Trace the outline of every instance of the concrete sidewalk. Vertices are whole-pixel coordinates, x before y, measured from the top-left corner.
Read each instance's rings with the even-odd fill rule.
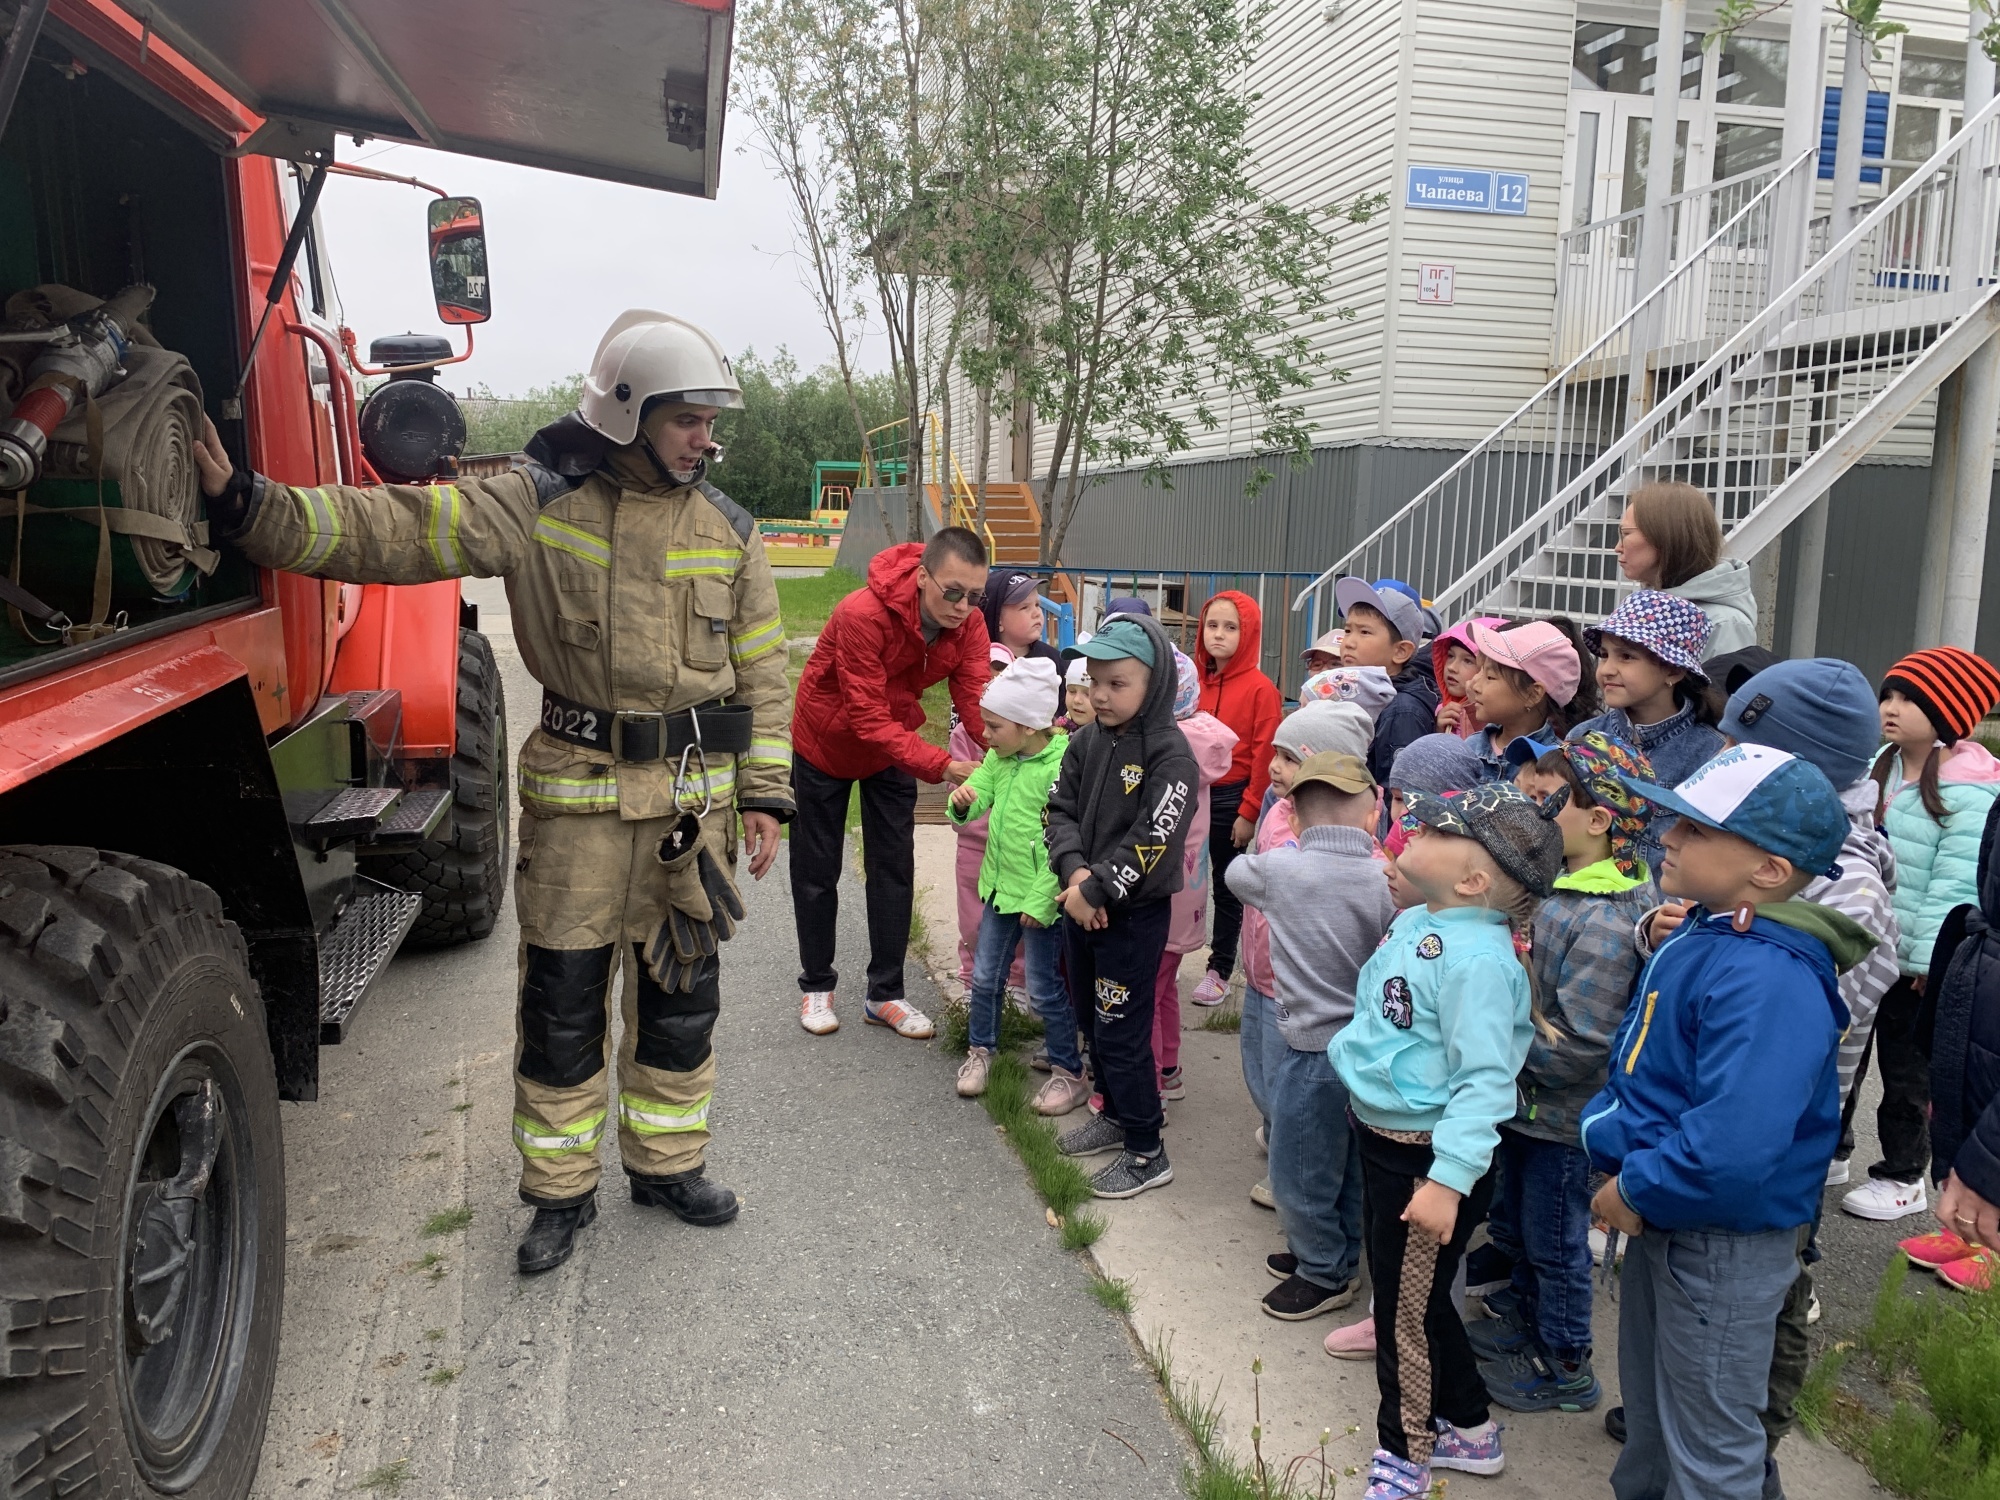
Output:
[[[1100,1204],[1111,1226],[1093,1250],[1103,1274],[1132,1283],[1135,1332],[1146,1346],[1168,1340],[1177,1377],[1220,1402],[1222,1431],[1232,1450],[1247,1461],[1260,1402],[1264,1456],[1277,1472],[1295,1456],[1316,1451],[1320,1432],[1331,1429],[1329,1456],[1339,1471],[1365,1465],[1372,1453],[1378,1396],[1372,1363],[1332,1360],[1322,1350],[1327,1332],[1366,1315],[1366,1293],[1345,1311],[1299,1324],[1271,1319],[1257,1305],[1272,1283],[1263,1257],[1286,1248],[1275,1214],[1251,1204],[1247,1191],[1265,1169],[1254,1135],[1259,1120],[1242,1081],[1237,1036],[1199,1029],[1209,1013],[1188,1002],[1205,955],[1195,954],[1182,967],[1184,1100],[1169,1106],[1166,1146],[1175,1170],[1171,1186],[1130,1201]],[[1616,1305],[1601,1286],[1596,1297],[1597,1371],[1607,1396],[1589,1415],[1495,1413],[1506,1425],[1507,1472],[1494,1479],[1450,1476],[1481,1500],[1542,1500],[1551,1493],[1604,1494],[1619,1447],[1604,1431],[1602,1413],[1617,1402]],[[946,828],[918,828],[917,881],[939,989],[955,994],[954,834]],[[1859,1500],[1881,1493],[1864,1470],[1841,1452],[1798,1434],[1779,1453],[1787,1492],[1795,1500]],[[1253,1385],[1252,1360],[1262,1360],[1263,1374]]]

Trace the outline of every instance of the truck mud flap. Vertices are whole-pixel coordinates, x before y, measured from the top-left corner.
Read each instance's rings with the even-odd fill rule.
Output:
[[[401,944],[422,908],[422,897],[363,879],[358,882],[357,894],[320,942],[319,958],[321,985],[321,1044],[342,1043],[356,1011]]]

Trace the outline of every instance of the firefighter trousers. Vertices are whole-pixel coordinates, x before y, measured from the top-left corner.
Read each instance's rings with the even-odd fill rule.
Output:
[[[702,1165],[716,1068],[710,1039],[720,1003],[717,959],[691,991],[668,993],[656,986],[639,954],[667,913],[668,876],[655,851],[677,819],[624,820],[614,811],[540,817],[524,810],[520,822],[515,898],[521,934],[513,1136],[522,1157],[521,1197],[546,1207],[576,1201],[594,1190],[601,1175],[597,1149],[614,1110],[623,1166],[629,1174],[656,1176],[688,1171]],[[703,824],[708,846],[725,868],[733,867],[733,809],[719,802]],[[616,1098],[608,1098],[610,985],[621,971],[622,1037],[618,1046]]]

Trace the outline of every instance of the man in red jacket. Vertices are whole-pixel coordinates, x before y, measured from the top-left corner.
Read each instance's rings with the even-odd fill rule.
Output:
[[[990,677],[987,630],[981,611],[988,568],[985,546],[972,530],[947,526],[926,542],[895,545],[876,555],[866,585],[837,604],[804,669],[794,706],[792,783],[797,810],[790,828],[790,877],[801,962],[801,1026],[823,1036],[839,1027],[834,1011],[836,923],[846,815],[855,782],[860,785],[869,947],[865,1019],[915,1039],[933,1035],[931,1020],[905,1003],[903,977],[913,902],[915,781],[964,780],[978,767],[920,738],[923,690],[947,677],[960,721],[984,744],[978,703]]]

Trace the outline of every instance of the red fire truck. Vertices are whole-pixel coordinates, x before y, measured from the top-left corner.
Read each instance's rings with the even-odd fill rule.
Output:
[[[349,587],[261,569],[209,543],[188,447],[206,414],[239,463],[296,485],[451,476],[453,420],[429,395],[368,424],[314,209],[339,147],[390,140],[703,197],[716,192],[733,15],[727,0],[0,0],[0,708],[0,1490],[7,1496],[243,1496],[255,1475],[278,1352],[286,1219],[279,1100],[317,1097],[320,1047],[340,1040],[362,997],[401,944],[474,941],[492,932],[508,874],[509,760],[495,659],[457,585]],[[476,200],[439,197],[410,253],[429,253],[442,322],[470,326],[489,311],[484,217]],[[449,356],[442,339],[376,345],[413,385]]]

